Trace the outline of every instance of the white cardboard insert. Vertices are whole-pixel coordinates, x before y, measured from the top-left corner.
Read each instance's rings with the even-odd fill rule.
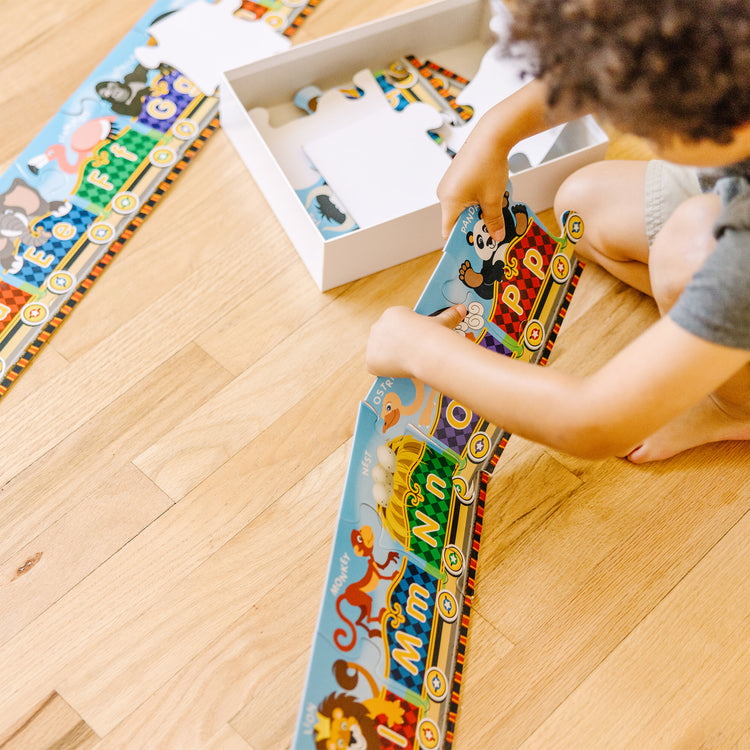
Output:
[[[302,204],[290,181],[290,157],[279,140],[266,140],[248,112],[257,107],[266,108],[273,126],[307,117],[291,103],[298,89],[313,84],[324,90],[346,84],[358,71],[386,69],[394,60],[408,54],[435,61],[469,79],[478,71],[485,53],[496,41],[488,26],[491,15],[488,0],[441,0],[295,47],[265,59],[223,73],[220,96],[222,126],[258,184],[320,289],[326,290],[442,247],[440,209],[436,196],[430,205],[403,213],[395,218],[325,240]],[[535,212],[549,207],[563,178],[579,167],[605,156],[607,137],[591,118],[584,118],[566,126],[552,150],[560,154],[535,167],[512,173],[514,199],[527,203]],[[387,184],[377,186],[381,192],[389,190]]]

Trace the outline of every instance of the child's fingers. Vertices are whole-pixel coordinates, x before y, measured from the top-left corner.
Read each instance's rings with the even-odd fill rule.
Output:
[[[458,218],[462,211],[468,204],[461,204],[449,202],[442,202],[442,224],[441,228],[443,240],[447,240]]]
[[[462,304],[458,304],[454,306],[442,311],[439,315],[435,316],[436,320],[446,327],[449,328],[453,328],[460,324],[467,314],[466,306]]]
[[[483,220],[488,232],[496,242],[501,242],[505,236],[505,223],[501,207],[497,212],[485,211],[483,206]]]

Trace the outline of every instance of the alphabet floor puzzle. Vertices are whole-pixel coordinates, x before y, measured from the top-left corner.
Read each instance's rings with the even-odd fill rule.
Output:
[[[0,394],[1,398],[86,293],[218,125],[216,87],[220,70],[274,53],[291,45],[290,37],[322,0],[223,0],[214,4],[200,0],[159,0],[71,97],[0,178]]]
[[[509,436],[459,403],[415,381],[379,378],[361,405],[321,609],[294,740],[294,748],[438,748],[453,742],[487,483]],[[159,0],[94,72],[0,178],[0,394],[1,398],[158,203],[160,198],[218,126],[216,87],[220,70],[280,51],[321,0]],[[545,365],[581,271],[573,250],[584,229],[579,216],[564,216],[562,238],[552,237],[526,205],[512,202],[509,190],[504,206],[506,238],[498,244],[487,234],[478,206],[467,207],[458,221],[439,264],[415,309],[429,315],[464,302],[469,312],[456,333],[505,356]],[[397,62],[377,82],[392,106],[375,129],[382,131],[394,112],[415,101],[407,116],[458,125],[472,117],[472,106],[461,97],[470,82],[430,61],[421,62],[412,56]],[[308,149],[337,181],[346,181],[328,161],[331,145],[321,138]],[[316,179],[316,207],[348,231],[357,225],[339,218]],[[433,93],[437,89],[442,120],[423,108]],[[363,80],[351,97],[362,97],[370,83]]]
[[[378,378],[360,407],[327,578],[293,747],[297,750],[346,748],[431,750],[452,745],[457,711],[487,484],[509,435],[457,402],[413,380]],[[506,238],[498,244],[487,234],[478,205],[465,209],[451,234],[442,257],[415,309],[429,316],[457,303],[465,303],[469,313],[456,332],[499,354],[545,365],[582,270],[573,250],[584,229],[576,214],[564,215],[562,238],[552,237],[526,205],[512,202],[507,192],[504,209]]]

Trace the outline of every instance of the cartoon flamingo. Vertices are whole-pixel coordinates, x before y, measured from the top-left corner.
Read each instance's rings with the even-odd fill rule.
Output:
[[[428,397],[426,405],[424,401],[427,393],[424,383],[412,378],[415,388],[415,396],[410,405],[403,404],[398,394],[391,391],[383,400],[381,411],[381,417],[384,422],[383,429],[384,433],[404,416],[409,416],[417,413],[424,404],[419,419],[419,425],[430,424],[435,406],[437,392],[432,390]]]
[[[75,173],[83,160],[90,156],[95,146],[112,134],[114,129],[115,116],[101,116],[93,119],[83,124],[73,132],[68,145],[77,155],[77,160],[73,162],[68,161],[66,145],[59,143],[49,146],[44,153],[34,157],[28,161],[28,168],[33,174],[37,174],[45,165],[56,160],[62,172]]]

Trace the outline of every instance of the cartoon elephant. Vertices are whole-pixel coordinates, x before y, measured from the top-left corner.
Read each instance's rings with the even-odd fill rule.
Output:
[[[38,247],[45,243],[51,236],[48,231],[31,229],[35,222],[50,213],[55,216],[63,216],[71,210],[70,201],[55,201],[47,202],[36,189],[32,187],[19,177],[15,179],[8,190],[0,196],[0,265],[10,273],[17,273],[23,265],[23,258],[15,254],[20,243],[34,247]]]

